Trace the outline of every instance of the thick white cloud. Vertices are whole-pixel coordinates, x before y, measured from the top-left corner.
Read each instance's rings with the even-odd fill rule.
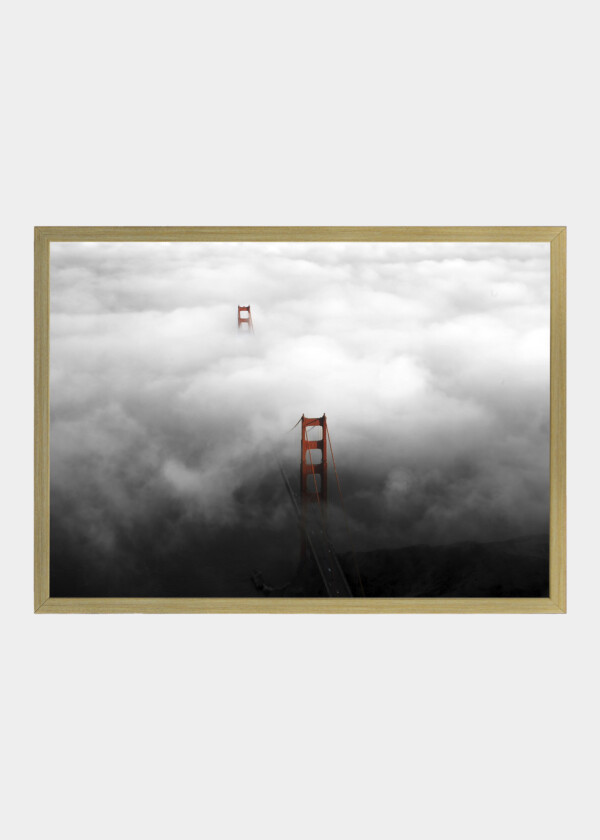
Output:
[[[299,433],[285,434],[301,415],[327,415],[351,521],[352,539],[361,549],[463,539],[500,539],[548,529],[549,249],[547,244],[142,243],[132,244],[54,244],[51,253],[51,428],[53,516],[67,520],[71,540],[95,533],[98,563],[135,554],[135,547],[123,549],[124,535],[168,506],[181,512],[179,523],[204,523],[218,544],[220,532],[237,533],[248,543],[247,528],[275,534],[291,527],[283,494],[270,492],[276,449],[295,480]],[[238,334],[237,304],[252,304],[255,336]],[[347,547],[347,538],[332,504],[332,526],[341,548]]]

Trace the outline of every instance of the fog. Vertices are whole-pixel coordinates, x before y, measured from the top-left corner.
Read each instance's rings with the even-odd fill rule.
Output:
[[[339,551],[473,540],[492,541],[548,531],[549,305],[550,254],[548,244],[136,243],[52,243],[51,250],[51,558],[53,594],[254,594],[250,573],[260,568],[275,585],[285,583],[298,560],[298,537],[292,509],[275,464],[279,455],[294,486],[298,478],[300,428],[291,430],[301,415],[327,417],[348,517],[346,530],[332,472],[329,483],[331,534]],[[255,334],[239,334],[236,305],[251,304]]]

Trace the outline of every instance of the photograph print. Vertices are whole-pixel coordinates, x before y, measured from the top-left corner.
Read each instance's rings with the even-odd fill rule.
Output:
[[[549,590],[550,242],[442,242],[52,241],[50,245],[50,592],[52,598],[548,598]]]

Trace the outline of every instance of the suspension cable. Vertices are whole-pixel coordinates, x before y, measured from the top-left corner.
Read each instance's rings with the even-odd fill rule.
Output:
[[[363,597],[365,593],[359,568],[357,557],[354,548],[349,526],[349,522],[341,487],[340,481],[335,462],[334,454],[330,435],[329,428],[327,425],[327,435],[329,442],[329,447],[331,454],[334,470],[344,518],[345,525],[355,566],[357,576]]]
[[[300,418],[297,422],[288,432],[289,433],[295,429],[300,423],[302,421],[302,417],[300,417]]]

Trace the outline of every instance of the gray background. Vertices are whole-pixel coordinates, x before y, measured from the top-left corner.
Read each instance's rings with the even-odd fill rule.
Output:
[[[4,796],[0,825],[6,837],[111,838],[282,838],[384,838],[491,840],[599,836],[597,796],[599,590],[597,477],[600,471],[595,363],[600,353],[598,259],[598,37],[589,2],[551,3],[509,0],[500,7],[471,2],[407,4],[278,3],[152,4],[109,0],[98,8],[60,0],[50,5],[24,2],[5,9],[2,225],[3,305],[0,309],[3,385],[2,563],[3,692],[0,696]],[[568,615],[33,616],[33,283],[32,227],[37,224],[348,224],[568,224]]]

